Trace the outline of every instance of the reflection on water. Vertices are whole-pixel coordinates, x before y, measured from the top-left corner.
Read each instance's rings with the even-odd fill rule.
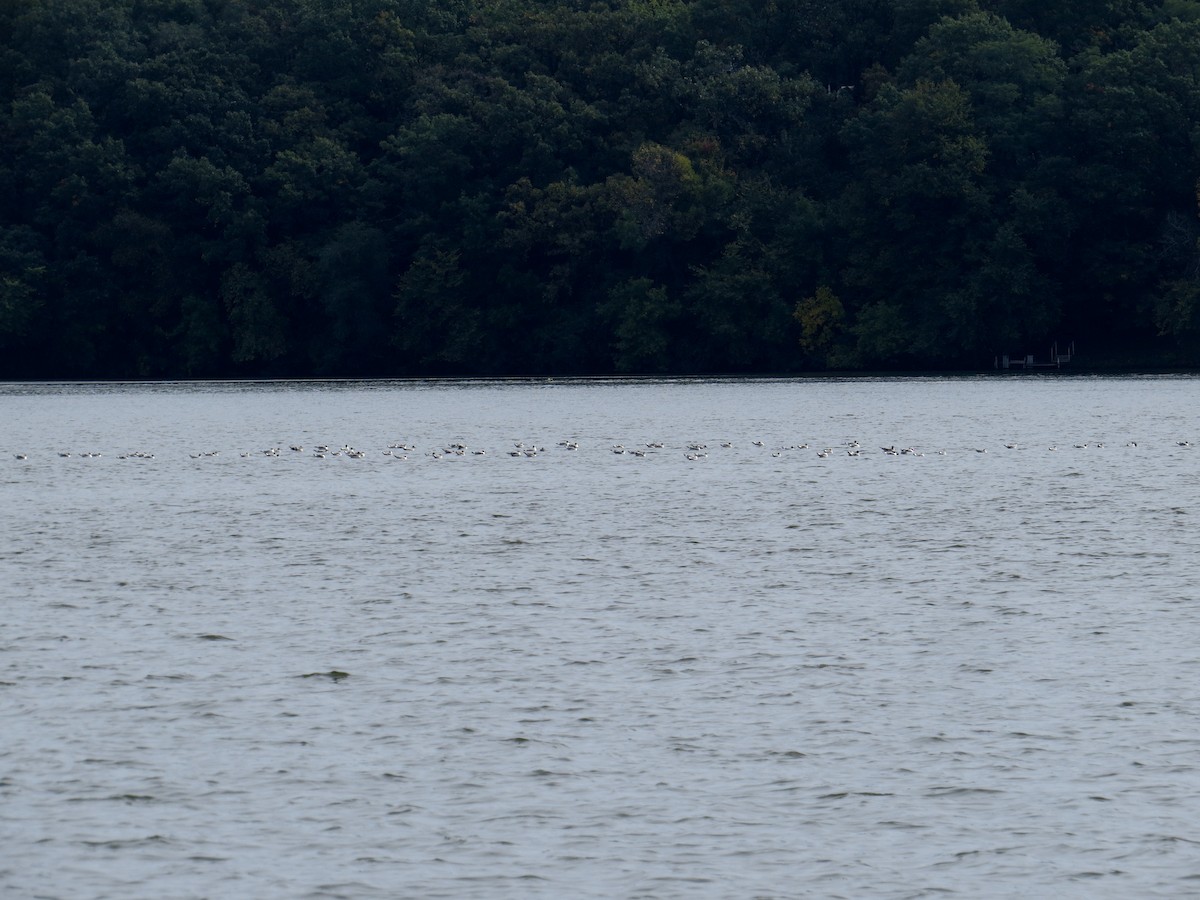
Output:
[[[5,614],[0,629],[0,890],[9,897],[919,896],[941,890],[968,895],[1184,896],[1200,876],[1197,654],[1197,392],[1194,378],[733,381],[0,386],[0,495],[7,517],[0,569]]]

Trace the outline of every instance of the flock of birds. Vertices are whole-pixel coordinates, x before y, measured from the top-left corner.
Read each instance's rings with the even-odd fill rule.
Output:
[[[770,451],[772,458],[799,451],[814,451],[818,458],[825,459],[835,456],[861,457],[881,453],[886,456],[926,456],[925,452],[913,446],[882,446],[875,450],[863,447],[857,439],[837,446],[811,446],[807,443],[771,446]],[[319,459],[331,458],[366,459],[369,453],[347,444],[337,447],[321,444],[308,448],[300,444],[290,444],[285,448],[277,446],[239,453],[241,458],[293,456],[307,455]],[[657,441],[636,445],[613,444],[608,449],[613,454],[644,458],[667,450],[681,451],[688,461],[698,461],[708,458],[708,444],[696,442],[673,446]],[[436,459],[470,456],[489,456],[488,450],[469,447],[461,441],[453,441],[419,453],[424,457]],[[547,448],[536,443],[517,442],[496,454],[516,458],[533,458],[547,452]],[[418,453],[416,444],[394,440],[380,451],[383,457],[403,461]],[[154,460],[155,453],[144,451],[117,453],[116,458],[122,460]],[[103,453],[58,451],[58,458],[100,459]],[[1106,442],[1094,441],[1063,446],[1074,450],[1105,449]],[[580,445],[577,440],[558,441],[555,450],[567,452],[579,451]],[[205,450],[188,454],[193,459],[208,459],[220,456],[220,450]],[[1028,449],[1025,445],[1010,442],[1003,445],[1004,450],[1014,451]],[[750,441],[752,447],[765,451],[769,448],[763,440]],[[969,447],[960,452],[988,453],[987,447]],[[30,460],[29,452],[15,452],[14,456],[17,461]],[[1179,448],[1192,447],[1191,441],[1181,440],[1174,443]],[[734,442],[724,441],[718,445],[723,450],[733,449]],[[946,448],[930,452],[941,457],[947,455]],[[1059,444],[1049,444],[1047,451],[1059,451]],[[1137,448],[1137,441],[1127,441],[1124,447]]]

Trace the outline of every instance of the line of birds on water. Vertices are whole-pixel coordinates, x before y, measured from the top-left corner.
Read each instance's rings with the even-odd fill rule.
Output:
[[[97,459],[103,458],[104,454],[100,452],[83,452],[76,454],[69,451],[58,451],[56,457],[63,458]],[[132,452],[119,454],[116,458],[123,460],[130,459],[155,459],[155,454],[143,451]],[[26,452],[17,452],[13,455],[16,460],[23,461],[28,460],[31,456]]]
[[[661,440],[637,446],[628,446],[618,443],[609,448],[613,454],[642,458],[669,449],[682,449],[686,460],[697,461],[708,458],[708,444],[692,441],[679,448],[669,448]],[[489,455],[487,450],[469,447],[461,441],[455,441],[421,454],[433,459]],[[320,443],[310,449],[309,454],[312,458],[343,457],[350,459],[366,459],[367,452],[346,444],[336,448]],[[816,457],[824,459],[843,454],[853,458],[872,454],[856,440],[851,440],[836,448],[831,446],[816,448]],[[306,446],[292,443],[287,448],[273,447],[239,453],[241,458],[270,457],[305,454]],[[532,458],[547,452],[546,446],[518,441],[503,453],[512,458]],[[381,451],[384,457],[404,461],[417,451],[416,444],[393,440]],[[885,456],[902,456],[925,457],[925,453],[914,446],[898,447],[893,444],[878,448]],[[807,443],[777,446],[771,453],[772,457],[781,457],[783,453],[814,449]],[[133,451],[116,455],[118,460],[153,460],[157,455],[146,451]],[[57,451],[58,458],[103,459],[102,453]],[[1105,441],[1071,443],[1070,449],[1105,449]],[[189,453],[191,459],[206,459],[220,456],[219,449]],[[558,441],[557,450],[576,451],[581,447],[577,440]],[[1011,441],[1003,445],[1006,450],[1024,450],[1028,447]],[[964,452],[987,454],[987,447],[969,447]],[[12,455],[19,461],[31,459],[28,452],[17,452]],[[1189,440],[1175,441],[1175,447],[1186,448],[1193,446]],[[753,447],[765,449],[767,444],[759,439],[749,442]],[[720,449],[732,449],[735,445],[730,441],[722,441]],[[1138,448],[1138,442],[1130,440],[1125,443],[1125,448]],[[938,449],[933,455],[947,456],[947,449]],[[1059,445],[1051,444],[1045,449],[1058,452]]]

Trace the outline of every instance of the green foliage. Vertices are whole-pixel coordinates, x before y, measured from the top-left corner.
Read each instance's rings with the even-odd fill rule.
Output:
[[[1161,9],[1156,17],[1161,21],[1168,21],[1172,19],[1177,19],[1184,22],[1193,22],[1200,21],[1200,2],[1196,0],[1164,0]]]
[[[1128,337],[1166,358],[1200,349],[1200,229],[1195,188],[1200,172],[1200,3],[1190,0],[616,0],[452,0],[435,4],[401,0],[5,0],[0,18],[0,377],[57,377],[776,371],[866,366],[973,367],[1062,338],[1101,350]]]
[[[909,318],[899,304],[884,300],[867,303],[860,311],[853,331],[857,339],[855,350],[857,361],[870,367],[883,367],[903,364],[910,354],[914,339],[913,328]]]
[[[286,321],[275,303],[264,278],[244,263],[237,263],[227,270],[221,280],[220,296],[225,305],[232,334],[232,361],[239,364],[258,363],[268,366],[283,356],[287,350]]]
[[[800,344],[807,352],[820,359],[828,361],[830,352],[840,337],[844,329],[845,309],[841,301],[828,285],[818,285],[815,295],[803,299],[796,304],[793,315],[801,327]]]
[[[5,228],[0,234],[0,351],[10,355],[18,352],[22,342],[29,339],[40,311],[45,302],[44,291],[47,274],[47,266],[35,232],[26,226]]]
[[[1008,177],[1014,177],[1046,154],[1061,115],[1062,93],[1066,67],[1055,44],[1034,34],[1015,30],[1007,21],[989,13],[973,13],[934,24],[900,66],[897,73],[902,83],[911,84],[921,80],[938,82],[951,81],[968,92],[974,123],[987,142],[992,166]]]
[[[700,348],[701,354],[692,367],[731,372],[774,371],[795,367],[796,358],[790,309],[776,289],[757,242],[747,237],[727,243],[720,257],[709,266],[697,266],[693,271],[694,278],[686,292],[688,308],[698,333],[692,343]]]
[[[913,45],[926,35],[931,26],[936,25],[944,19],[952,19],[979,12],[979,3],[975,0],[896,0],[894,11],[893,43],[901,56],[909,52]]]
[[[470,371],[472,362],[479,357],[483,340],[483,319],[470,294],[469,276],[462,267],[461,255],[458,251],[430,245],[417,255],[401,278],[395,292],[395,344],[401,355],[401,371],[431,371],[441,374],[453,374]]]
[[[681,311],[680,303],[671,300],[665,288],[646,278],[636,278],[612,287],[604,305],[604,315],[612,322],[613,336],[613,361],[616,372],[625,373],[659,373],[671,370],[673,342],[672,332],[677,326]]]

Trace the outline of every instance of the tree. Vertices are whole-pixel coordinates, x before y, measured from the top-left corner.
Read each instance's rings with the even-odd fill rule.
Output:
[[[336,374],[379,374],[386,371],[387,353],[389,263],[386,238],[381,231],[357,220],[338,227],[318,253],[316,270],[319,278],[319,298],[327,325],[315,338],[312,356],[321,372]]]
[[[484,336],[482,318],[469,293],[469,279],[461,264],[461,255],[454,250],[431,244],[422,248],[399,281],[395,294],[395,344],[400,354],[397,367],[402,371],[427,371],[439,374],[478,373]]]
[[[681,309],[679,304],[671,299],[663,286],[654,284],[649,278],[633,278],[614,286],[610,291],[603,307],[603,314],[610,323],[613,335],[613,363],[616,371],[626,373],[658,373],[673,369],[674,335],[678,327]]]
[[[845,309],[841,301],[828,285],[821,284],[814,295],[797,302],[793,315],[800,326],[800,345],[820,365],[838,365],[839,357],[836,350],[844,331]]]
[[[861,365],[891,364],[908,359],[959,359],[979,348],[944,341],[956,311],[953,301],[968,277],[970,256],[991,229],[991,208],[983,177],[987,161],[987,145],[976,129],[967,93],[952,81],[919,82],[907,91],[887,86],[868,110],[846,126],[843,136],[858,174],[841,199],[838,212],[846,240],[843,299],[855,313]]]
[[[975,12],[956,18],[945,18],[933,25],[899,66],[897,73],[900,84],[913,85],[922,80],[937,83],[951,81],[967,92],[975,125],[989,147],[989,169],[996,177],[1011,180],[1021,179],[1046,156],[1055,155],[1066,66],[1053,43],[1037,35],[1015,29],[1006,21],[990,13]]]
[[[26,225],[0,229],[0,362],[0,373],[15,374],[34,361],[23,356],[22,349],[31,338],[46,303],[45,293],[47,273],[47,264],[38,234]]]

